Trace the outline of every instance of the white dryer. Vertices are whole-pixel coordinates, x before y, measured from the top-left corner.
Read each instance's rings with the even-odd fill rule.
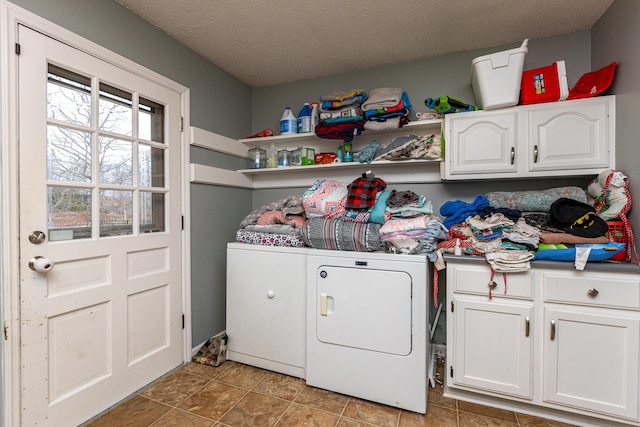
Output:
[[[427,381],[428,329],[427,325],[428,287],[427,261],[425,256],[316,250],[310,250],[307,257],[307,344],[306,381],[309,385],[421,413],[426,413]]]

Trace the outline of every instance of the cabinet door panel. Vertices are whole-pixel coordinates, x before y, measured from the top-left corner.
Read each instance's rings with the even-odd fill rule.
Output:
[[[451,142],[449,145],[450,149],[446,154],[446,161],[451,175],[488,174],[495,173],[517,173],[517,163],[515,143],[517,133],[515,112],[507,113],[475,114],[469,117],[462,115],[445,118],[445,127],[447,135]]]
[[[527,324],[532,322],[532,305],[502,304],[494,301],[486,302],[456,299],[454,313],[454,347],[453,384],[477,388],[518,397],[532,398],[531,378],[532,333]]]
[[[306,255],[302,253],[291,253],[263,250],[245,250],[227,249],[227,296],[226,331],[229,338],[228,349],[230,353],[236,352],[271,361],[299,367],[305,366],[306,319]]]
[[[530,133],[529,140],[529,171],[572,170],[590,168],[605,168],[610,167],[609,148],[609,103],[605,101],[586,105],[578,104],[569,109],[561,103],[555,108],[535,109],[529,112]]]
[[[580,408],[595,412],[634,419],[638,419],[638,359],[640,324],[640,319],[584,312],[572,312],[545,308],[544,359],[544,378],[543,401]],[[552,334],[552,321],[555,325],[555,334]]]

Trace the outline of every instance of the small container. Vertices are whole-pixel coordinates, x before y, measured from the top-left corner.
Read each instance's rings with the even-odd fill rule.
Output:
[[[343,160],[345,162],[351,162],[353,161],[353,157],[352,144],[351,142],[345,141],[342,148]]]
[[[298,147],[298,148],[291,151],[291,156],[290,160],[291,162],[291,166],[301,166],[302,164],[302,147]]]
[[[315,165],[315,149],[306,147],[301,149],[302,152],[301,157],[301,162],[302,166],[313,165]]]
[[[471,84],[478,106],[485,110],[495,109],[517,105],[519,101],[524,61],[527,51],[528,39],[525,39],[521,47],[475,58],[472,62]]]
[[[266,159],[267,161],[266,151],[258,146],[254,148],[248,150],[248,158],[247,165],[249,169],[257,169],[266,167]]]
[[[285,149],[278,151],[278,166],[281,167],[287,167],[291,165],[291,152]]]
[[[277,149],[274,143],[272,143],[267,151],[267,157],[266,164],[267,168],[274,168],[278,166],[277,151]]]

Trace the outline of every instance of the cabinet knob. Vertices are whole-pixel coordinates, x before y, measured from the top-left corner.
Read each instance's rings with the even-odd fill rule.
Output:
[[[497,283],[495,281],[491,281],[488,283],[488,287],[492,290],[496,288],[497,287]]]
[[[599,293],[599,291],[597,289],[593,288],[589,290],[588,289],[587,293],[590,297],[595,298]]]
[[[273,299],[275,296],[275,292],[273,290],[269,290],[267,293],[267,297],[270,299]]]

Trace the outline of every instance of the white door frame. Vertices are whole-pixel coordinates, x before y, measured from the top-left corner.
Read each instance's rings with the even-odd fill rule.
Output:
[[[181,105],[183,121],[181,140],[182,169],[181,174],[182,204],[181,208],[184,221],[184,229],[182,233],[182,307],[185,318],[185,326],[183,330],[183,361],[189,361],[192,355],[191,330],[191,296],[190,247],[189,138],[189,116],[190,94],[189,89],[163,76],[17,6],[5,0],[0,0],[0,84],[2,99],[0,106],[1,192],[1,207],[2,233],[0,259],[2,263],[0,280],[2,290],[1,299],[4,331],[3,364],[0,379],[2,386],[4,425],[11,426],[20,425],[20,389],[20,368],[21,364],[20,349],[19,251],[18,236],[19,224],[18,187],[18,141],[17,56],[14,51],[17,40],[18,24],[22,24],[137,75],[142,76],[181,94]]]

